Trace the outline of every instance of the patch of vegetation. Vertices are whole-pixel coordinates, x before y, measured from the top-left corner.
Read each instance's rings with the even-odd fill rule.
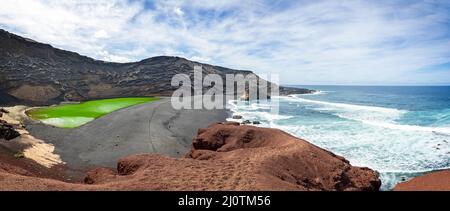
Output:
[[[25,156],[23,152],[17,152],[14,154],[14,158],[19,159],[26,157]]]

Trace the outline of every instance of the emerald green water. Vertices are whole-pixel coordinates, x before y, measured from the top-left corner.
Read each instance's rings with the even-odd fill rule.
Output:
[[[135,98],[120,98],[96,100],[88,101],[76,104],[70,104],[46,107],[33,109],[27,112],[27,113],[32,119],[39,120],[44,123],[50,125],[63,128],[75,128],[85,124],[95,119],[117,110],[139,104],[159,100],[159,98],[149,97],[137,97]]]

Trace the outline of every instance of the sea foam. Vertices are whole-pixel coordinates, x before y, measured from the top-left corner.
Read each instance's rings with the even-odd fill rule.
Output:
[[[347,103],[339,103],[307,99],[300,95],[275,97],[283,108],[280,114],[270,113],[270,104],[261,103],[256,105],[248,104],[240,105],[235,103],[231,110],[235,114],[241,115],[246,119],[262,121],[260,126],[281,129],[293,135],[307,140],[321,147],[343,156],[349,160],[352,165],[369,167],[380,172],[384,190],[390,189],[398,182],[425,172],[450,167],[450,128],[443,126],[424,126],[403,124],[400,120],[411,111],[399,109],[368,105],[362,105]],[[319,95],[331,94],[323,92]],[[440,116],[446,117],[446,114]]]
[[[398,124],[394,122],[405,114],[409,111],[391,108],[357,105],[353,104],[337,103],[328,102],[305,99],[298,97],[294,98],[283,98],[289,101],[293,101],[297,102],[315,104],[321,105],[322,107],[315,108],[315,110],[322,111],[334,111],[336,115],[342,118],[358,121],[369,125],[391,129],[396,130],[411,131],[428,132],[445,135],[446,134],[450,135],[450,127],[429,127],[414,125],[410,125]]]

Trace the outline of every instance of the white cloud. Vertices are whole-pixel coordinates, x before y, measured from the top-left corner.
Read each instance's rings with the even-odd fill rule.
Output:
[[[108,33],[104,30],[98,30],[100,31],[96,31],[94,35],[95,38],[100,39],[108,38],[109,37]]]
[[[122,63],[131,62],[133,61],[129,59],[129,58],[112,54],[105,50],[101,50],[103,51],[98,52],[98,55],[100,55],[101,60],[109,62],[118,62]]]
[[[193,56],[188,58],[189,60],[198,62],[207,63],[211,62],[211,59],[206,57]]]
[[[179,16],[183,16],[184,14],[184,13],[180,7],[178,7],[174,8],[174,10],[175,14]]]
[[[151,10],[145,9],[143,2],[123,0],[73,1],[45,0],[3,0],[0,9],[0,27],[19,34],[69,50],[75,51],[99,59],[122,62],[142,59],[153,56],[164,55],[174,55],[233,68],[254,70],[259,73],[280,72],[282,82],[295,84],[316,83],[352,84],[441,83],[450,83],[450,70],[432,71],[435,66],[450,62],[450,5],[445,2],[422,1],[393,3],[388,1],[294,1],[241,1],[237,0],[221,1],[204,0],[184,1],[172,0],[155,2]]]

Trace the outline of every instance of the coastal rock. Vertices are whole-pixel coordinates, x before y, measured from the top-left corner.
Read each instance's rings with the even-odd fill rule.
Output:
[[[243,124],[249,124],[253,123],[249,120],[246,120],[241,123]]]
[[[9,140],[13,139],[21,135],[20,134],[20,133],[15,130],[13,126],[7,123],[6,121],[0,120],[0,139],[4,139]]]
[[[257,190],[329,190],[348,191],[364,190],[371,191],[378,190],[381,184],[377,172],[369,169],[351,166],[347,160],[328,151],[324,150],[305,141],[292,136],[278,129],[261,128],[243,125],[242,126],[219,124],[215,124],[200,133],[193,141],[193,148],[187,157],[199,160],[208,160],[216,162],[227,160],[237,166],[242,166],[242,177],[251,175],[252,181],[247,181]]]
[[[450,191],[450,170],[444,170],[442,171],[434,172],[423,175],[412,179],[408,181],[397,184],[395,188],[393,189],[396,191]]]
[[[241,119],[244,118],[240,115],[233,115],[232,119]]]

